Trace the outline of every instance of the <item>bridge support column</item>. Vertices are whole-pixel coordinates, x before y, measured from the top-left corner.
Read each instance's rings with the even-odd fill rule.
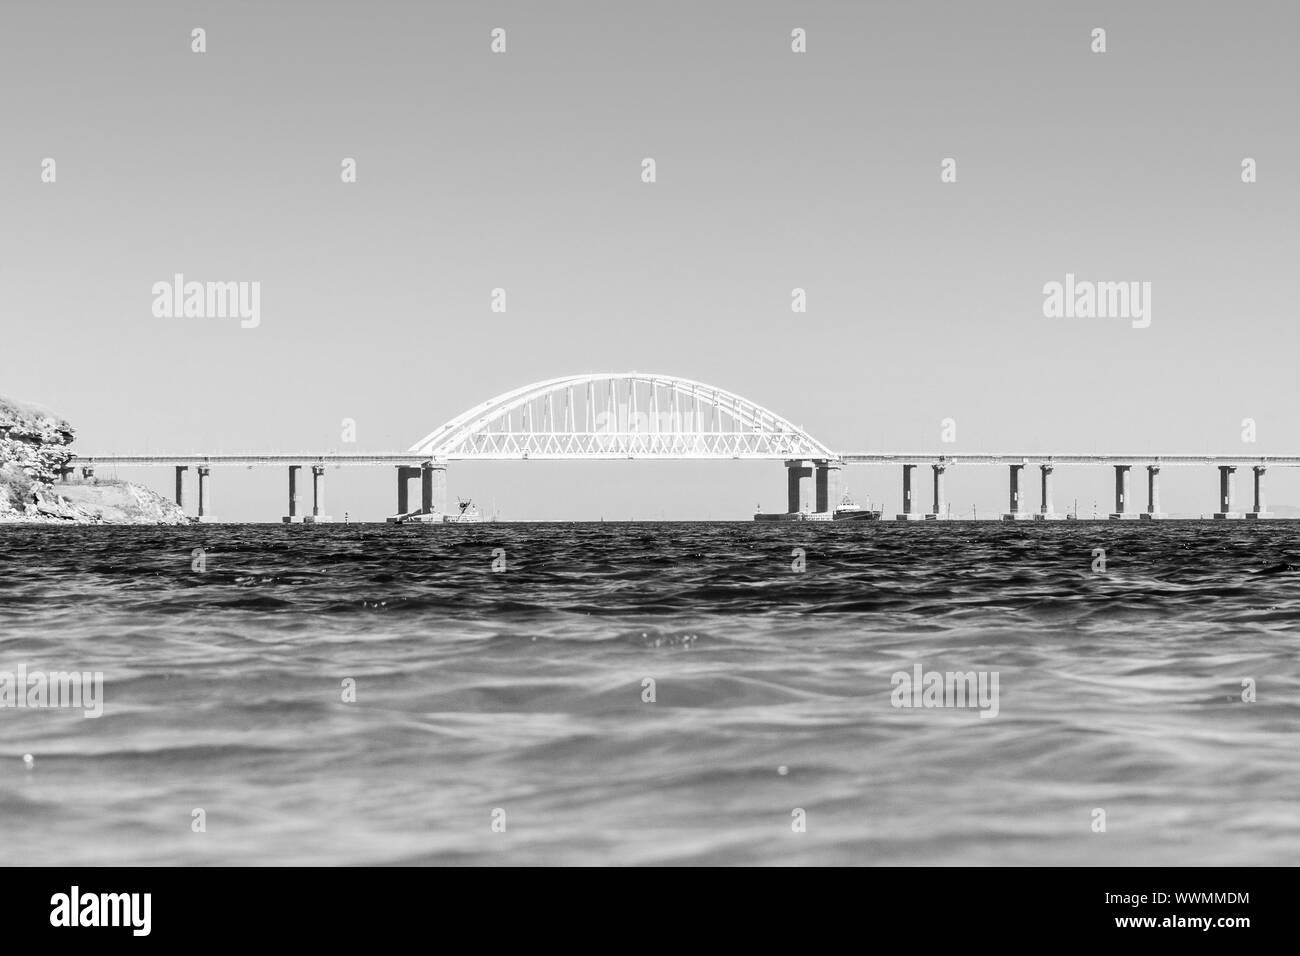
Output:
[[[1253,510],[1244,516],[1248,519],[1257,519],[1269,517],[1266,510],[1263,487],[1263,480],[1267,467],[1263,465],[1255,465],[1253,469]]]
[[[313,505],[312,514],[303,517],[303,523],[328,523],[332,521],[332,517],[324,514],[324,487],[325,465],[312,465],[313,489]]]
[[[815,461],[815,504],[814,511],[820,514],[824,514],[830,512],[829,489],[829,479],[830,467],[828,461]]]
[[[1241,517],[1240,513],[1234,512],[1235,500],[1235,476],[1236,466],[1232,465],[1219,465],[1220,478],[1219,511],[1214,514],[1214,519],[1233,519]]]
[[[217,519],[211,513],[211,499],[209,478],[210,472],[209,466],[201,465],[197,467],[199,487],[198,522],[212,522]]]
[[[419,469],[408,466],[397,466],[397,513],[395,518],[409,514],[411,510],[409,506],[409,480],[419,475]]]
[[[425,515],[445,515],[447,510],[446,489],[446,465],[425,462],[420,468],[421,482],[421,513]]]
[[[82,467],[82,478],[86,481],[90,481],[94,479],[95,469],[93,465],[92,465]]]
[[[804,460],[790,460],[785,462],[787,470],[787,499],[788,507],[787,512],[793,514],[803,510],[805,485],[804,481],[812,476],[813,469]]]
[[[1028,513],[1022,511],[1020,507],[1021,502],[1020,485],[1020,476],[1025,464],[1010,464],[1009,469],[1009,511],[1003,515],[1003,520],[1022,520],[1029,517]]]
[[[913,499],[913,480],[912,476],[916,465],[912,464],[902,464],[902,512],[896,515],[896,520],[923,520],[923,515],[915,511]]]
[[[1144,520],[1154,520],[1166,517],[1160,510],[1159,487],[1159,481],[1161,469],[1159,465],[1147,465],[1148,500],[1147,510],[1139,516]]]
[[[931,512],[925,516],[927,520],[940,520],[946,517],[945,511],[946,505],[946,500],[944,484],[947,464],[942,463],[932,465],[933,504]]]
[[[303,521],[303,517],[299,514],[298,505],[300,498],[298,492],[298,474],[303,466],[295,465],[288,467],[288,514],[282,518],[283,523],[299,523]]]
[[[1037,520],[1052,520],[1060,517],[1054,512],[1053,483],[1054,464],[1041,464],[1040,469],[1040,509],[1033,517]]]
[[[187,470],[188,466],[175,466],[175,502],[180,508],[184,509],[184,474]]]
[[[1130,520],[1136,518],[1136,513],[1128,511],[1128,505],[1130,498],[1130,481],[1131,465],[1115,465],[1115,510],[1108,516],[1112,520]]]

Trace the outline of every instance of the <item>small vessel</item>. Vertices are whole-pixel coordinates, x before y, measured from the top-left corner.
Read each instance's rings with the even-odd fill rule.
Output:
[[[804,509],[796,512],[774,513],[766,513],[756,510],[753,520],[763,522],[828,522],[833,520],[832,512],[814,512]]]
[[[484,520],[478,510],[474,507],[471,499],[458,499],[458,512],[446,514],[442,517],[445,523],[480,523]]]
[[[874,510],[870,508],[870,501],[865,508],[857,504],[846,490],[839,504],[833,511],[833,520],[838,521],[846,520],[867,521],[880,520],[882,514],[881,510]]]
[[[416,510],[405,514],[396,515],[386,518],[387,523],[398,524],[439,524],[443,523],[445,516],[437,512],[425,512]]]

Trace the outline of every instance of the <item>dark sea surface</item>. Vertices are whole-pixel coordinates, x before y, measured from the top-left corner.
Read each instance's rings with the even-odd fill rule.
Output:
[[[11,864],[850,864],[1298,864],[1300,856],[1300,523],[1068,523],[1049,525],[490,524],[454,527],[212,525],[184,528],[0,527],[0,669],[104,671],[104,716],[88,720],[79,710],[0,708],[0,863]],[[895,708],[892,674],[922,670],[998,672],[998,716],[969,707]],[[204,548],[206,571],[192,570],[195,547]],[[204,810],[206,833],[192,830],[195,809]],[[343,702],[345,679],[355,680],[355,702]],[[492,571],[496,548],[504,549],[505,571]],[[1248,677],[1258,699],[1242,701]]]

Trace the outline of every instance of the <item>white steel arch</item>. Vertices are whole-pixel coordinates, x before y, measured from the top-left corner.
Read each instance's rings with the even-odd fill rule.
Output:
[[[722,388],[672,376],[631,372],[573,375],[530,384],[498,396],[464,412],[412,445],[409,452],[437,460],[492,459],[584,460],[603,459],[837,459],[836,455],[801,429],[767,409]]]

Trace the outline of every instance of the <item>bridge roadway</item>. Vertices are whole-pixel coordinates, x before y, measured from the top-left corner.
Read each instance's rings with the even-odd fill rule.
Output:
[[[902,509],[895,520],[940,520],[951,516],[945,495],[945,471],[955,465],[1003,465],[1009,468],[1009,498],[1004,520],[1065,518],[1053,509],[1053,472],[1059,465],[1111,465],[1115,470],[1115,507],[1111,519],[1165,517],[1160,508],[1159,477],[1163,466],[1217,466],[1219,471],[1218,518],[1267,518],[1263,489],[1264,477],[1269,466],[1300,466],[1300,455],[1028,453],[848,452],[834,458],[787,459],[788,515],[796,519],[808,511],[807,484],[815,487],[815,506],[810,511],[830,517],[829,472],[846,464],[896,464],[902,466]],[[398,474],[397,515],[438,515],[446,510],[446,461],[409,451],[404,453],[186,454],[77,455],[66,464],[64,478],[78,467],[86,477],[93,476],[96,466],[175,467],[175,503],[184,507],[184,473],[194,466],[199,485],[198,519],[212,521],[209,474],[211,466],[280,466],[288,468],[288,522],[329,522],[324,510],[324,474],[327,466],[395,466]],[[933,507],[924,513],[913,495],[913,470],[927,464],[932,470]],[[1025,507],[1021,491],[1021,471],[1031,464],[1040,468],[1040,503],[1036,512]],[[1253,471],[1253,506],[1248,513],[1236,511],[1235,471],[1244,465]],[[1147,501],[1144,512],[1133,509],[1129,473],[1134,466],[1146,466]],[[304,467],[311,467],[313,496],[311,514],[299,513],[298,472]],[[408,481],[421,478],[421,508],[411,511]],[[474,458],[456,453],[448,459]]]
[[[841,454],[837,460],[847,464],[904,464],[1049,465],[1077,464],[1082,465],[1108,464],[1119,465],[1267,465],[1300,466],[1300,455],[1140,454],[1075,454],[1041,453],[1012,454],[1004,453],[945,453],[939,452],[883,453],[851,452]]]
[[[264,454],[251,453],[204,455],[199,454],[75,455],[64,465],[64,480],[79,467],[86,478],[93,477],[97,466],[155,467],[170,466],[175,468],[175,503],[183,508],[185,504],[185,473],[193,465],[198,476],[198,521],[213,521],[211,501],[210,469],[214,466],[282,466],[288,469],[288,513],[282,520],[286,523],[325,523],[331,521],[324,508],[324,477],[326,466],[396,466],[398,476],[398,515],[410,515],[408,484],[412,478],[422,478],[420,514],[431,515],[445,513],[445,464],[431,462],[428,455],[405,453],[334,453]],[[299,473],[303,467],[310,467],[312,475],[312,506],[310,515],[300,512]]]
[[[216,466],[305,465],[322,464],[364,466],[388,465],[417,467],[429,460],[429,456],[407,453],[333,453],[267,454],[254,453],[205,455],[201,454],[178,454],[102,455],[92,454],[74,455],[69,463],[79,467],[93,467],[99,465],[140,466]]]
[[[818,510],[828,507],[825,496],[825,471],[841,464],[898,464],[902,466],[903,508],[895,520],[940,520],[951,514],[944,493],[945,472],[954,465],[1006,465],[1009,471],[1008,510],[1002,514],[1004,520],[1032,519],[1045,521],[1066,516],[1055,513],[1053,499],[1053,472],[1058,465],[1111,465],[1115,471],[1115,506],[1111,520],[1165,518],[1160,506],[1160,473],[1164,466],[1215,466],[1219,469],[1218,519],[1267,517],[1264,493],[1264,476],[1270,466],[1300,466],[1300,455],[1141,454],[1051,453],[1016,454],[988,453],[847,453],[841,454],[836,462],[787,462],[790,504],[802,499],[802,481],[816,470]],[[913,469],[927,463],[932,469],[933,504],[930,512],[921,512],[913,498]],[[1021,471],[1030,464],[1040,468],[1040,506],[1036,512],[1027,511],[1021,496]],[[1242,466],[1250,466],[1253,474],[1253,505],[1248,513],[1236,511],[1235,471]],[[1134,511],[1130,489],[1130,470],[1135,466],[1146,466],[1147,505],[1141,513]]]
[[[1261,465],[1300,466],[1300,455],[1149,454],[971,453],[922,452],[902,453],[846,452],[833,460],[846,464],[883,464],[1066,465],[1128,464],[1133,465]],[[206,455],[202,454],[74,455],[70,463],[82,467],[102,465],[139,466],[240,466],[329,464],[339,466],[371,466],[384,465],[416,467],[429,460],[429,456],[410,453],[327,453],[306,452],[299,454],[272,454],[250,453]]]

